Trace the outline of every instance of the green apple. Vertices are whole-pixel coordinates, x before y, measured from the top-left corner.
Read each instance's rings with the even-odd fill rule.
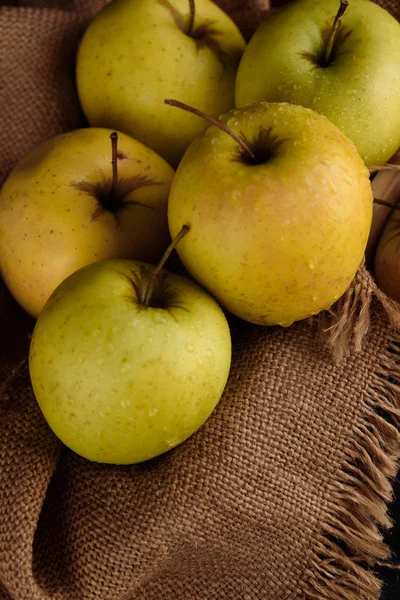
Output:
[[[165,160],[139,142],[121,133],[118,141],[116,132],[98,128],[87,128],[57,136],[46,141],[21,160],[5,182],[0,195],[0,263],[1,275],[14,297],[29,314],[36,318],[49,296],[61,281],[77,269],[89,263],[106,258],[132,258],[149,262],[157,262],[169,241],[167,217],[167,204],[169,191],[174,172]]]
[[[193,142],[180,163],[171,188],[168,207],[170,232],[173,237],[184,222],[191,226],[191,230],[178,247],[180,258],[190,274],[214,296],[225,309],[244,319],[258,324],[286,326],[328,308],[346,291],[363,259],[371,222],[373,200],[368,170],[350,140],[324,116],[302,106],[283,103],[261,103],[234,110],[221,118],[223,125],[245,141],[248,151],[228,134],[215,126],[210,126],[204,135]]]
[[[128,133],[156,151],[175,166],[193,138],[207,127],[192,115],[177,112],[162,103],[166,97],[177,96],[186,102],[196,105],[214,116],[233,108],[236,70],[245,45],[244,39],[233,21],[215,4],[209,0],[112,0],[91,22],[79,46],[76,70],[77,86],[81,105],[91,125],[115,128]]]
[[[183,277],[163,270],[147,300],[145,296],[154,268],[147,264],[136,261],[112,259],[90,265],[74,273],[57,288],[46,304],[36,323],[32,339],[29,360],[30,376],[37,400],[45,418],[54,432],[68,447],[89,460],[117,464],[138,463],[159,455],[183,442],[203,424],[218,403],[224,389],[230,368],[231,344],[229,328],[224,315],[217,303],[195,283]]]
[[[239,66],[236,84],[236,106],[240,107],[255,102],[267,101],[276,102],[284,101],[308,107],[326,116],[344,132],[355,144],[361,156],[368,165],[378,165],[388,160],[400,146],[400,24],[386,10],[369,0],[351,0],[338,26],[335,37],[331,38],[332,28],[339,5],[339,0],[299,0],[274,13],[260,26],[249,43]],[[329,52],[329,37],[334,43]]]

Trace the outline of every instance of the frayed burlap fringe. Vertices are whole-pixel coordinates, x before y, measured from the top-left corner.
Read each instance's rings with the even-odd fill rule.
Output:
[[[336,320],[329,330],[331,346],[339,357],[349,348],[351,338],[355,350],[360,350],[370,323],[370,305],[373,297],[378,299],[394,327],[389,343],[373,376],[372,384],[365,391],[363,423],[354,429],[354,444],[347,449],[342,468],[335,479],[338,483],[331,492],[330,514],[323,531],[318,535],[304,589],[304,597],[308,600],[367,600],[380,596],[381,582],[373,571],[378,564],[400,569],[390,561],[390,552],[383,540],[382,530],[391,528],[392,524],[387,508],[392,499],[393,492],[391,482],[398,470],[400,454],[400,356],[399,307],[378,290],[370,276],[367,284],[362,285],[361,280],[365,275],[365,269],[362,269],[343,299],[329,316]]]
[[[373,298],[377,299],[382,306],[390,323],[394,329],[400,329],[400,305],[395,301],[387,297],[377,286],[367,269],[363,265],[358,271],[354,279],[345,294],[334,304],[332,308],[319,314],[317,318],[317,323],[319,338],[328,344],[335,360],[339,362],[351,351],[358,352],[362,350],[363,341],[368,333],[370,326],[371,303]]]

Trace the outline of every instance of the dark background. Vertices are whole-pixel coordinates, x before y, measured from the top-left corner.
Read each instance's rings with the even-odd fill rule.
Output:
[[[394,528],[386,535],[386,540],[390,545],[392,552],[392,562],[400,566],[400,478],[394,484],[395,500],[390,507],[390,513],[396,520]],[[378,573],[385,582],[381,600],[400,600],[400,567],[398,570],[383,568],[378,569]]]

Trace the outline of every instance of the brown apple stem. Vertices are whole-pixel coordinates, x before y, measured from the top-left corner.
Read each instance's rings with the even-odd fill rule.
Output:
[[[144,295],[143,304],[149,306],[156,282],[158,276],[172,252],[183,237],[186,235],[190,228],[188,225],[183,225],[180,231],[172,241],[165,252],[157,266],[155,268],[150,278]]]
[[[195,0],[189,0],[190,13],[188,26],[187,35],[191,37],[193,33],[193,30],[195,18]]]
[[[381,200],[374,198],[374,203],[391,208],[394,210],[400,210],[400,205],[393,204],[389,202],[382,200]]]
[[[182,102],[175,100],[171,99],[167,99],[163,101],[168,105],[177,107],[192,113],[202,118],[210,123],[214,125],[231,136],[243,149],[250,158],[254,160],[255,155],[246,142],[243,138],[238,135],[224,124],[218,120],[211,116],[201,111]]]
[[[112,147],[112,182],[111,186],[110,197],[113,199],[118,180],[117,154],[118,152],[118,134],[114,131],[110,136]]]
[[[345,12],[349,5],[349,2],[346,0],[341,0],[339,8],[334,20],[330,33],[324,55],[323,66],[327,66],[330,64],[332,51],[334,42],[339,25],[342,18]]]

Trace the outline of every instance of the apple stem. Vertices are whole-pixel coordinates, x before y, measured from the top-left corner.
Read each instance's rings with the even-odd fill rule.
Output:
[[[195,0],[189,0],[190,13],[188,26],[187,35],[191,37],[193,33],[193,30],[195,18]]]
[[[255,159],[255,155],[243,138],[238,135],[224,124],[220,121],[209,115],[201,111],[182,102],[176,100],[170,99],[164,100],[165,104],[183,109],[196,115],[202,118],[212,124],[216,126],[220,129],[228,134],[241,146],[246,153],[251,159]]]
[[[188,232],[190,228],[188,225],[183,225],[180,231],[172,241],[165,252],[157,266],[155,268],[150,278],[145,291],[143,302],[144,306],[149,306],[154,289],[157,278],[160,272],[164,266],[169,257],[180,241]]]
[[[391,208],[394,210],[400,210],[400,205],[396,205],[386,201],[374,198],[374,203]]]
[[[110,194],[111,200],[114,196],[115,190],[117,185],[118,177],[117,157],[118,149],[118,134],[114,131],[110,136],[112,147],[112,181]]]
[[[349,5],[349,2],[346,0],[341,0],[339,8],[334,20],[330,33],[325,51],[323,63],[324,67],[328,66],[331,60],[331,56],[334,42],[339,25],[342,18],[345,12]]]

